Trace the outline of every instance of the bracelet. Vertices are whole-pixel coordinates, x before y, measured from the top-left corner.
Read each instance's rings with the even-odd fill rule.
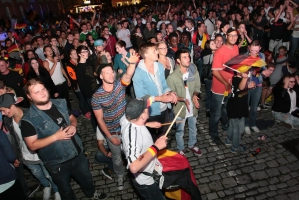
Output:
[[[157,152],[159,151],[158,147],[155,145],[150,146],[154,148],[155,148]]]
[[[152,146],[148,148],[148,151],[152,154],[153,158],[157,153],[158,151],[157,150],[158,148],[154,145],[152,145]]]
[[[185,103],[186,99],[186,98],[184,98],[183,100]]]

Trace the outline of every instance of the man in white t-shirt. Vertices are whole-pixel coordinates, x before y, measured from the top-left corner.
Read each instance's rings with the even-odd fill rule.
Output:
[[[134,177],[132,181],[135,188],[144,199],[158,199],[156,200],[164,199],[164,197],[158,186],[155,182],[152,176],[147,174],[153,174],[156,165],[158,166],[162,166],[157,157],[157,152],[162,149],[166,147],[167,143],[167,136],[162,136],[157,139],[154,144],[151,135],[145,126],[146,121],[149,117],[149,108],[152,101],[150,96],[147,95],[139,99],[134,99],[127,104],[125,112],[126,112],[126,116],[122,118],[120,122],[121,126],[123,149],[124,153],[128,162],[128,167],[132,173]],[[161,124],[157,124],[157,126],[161,126]]]
[[[163,18],[159,21],[158,20],[157,26],[157,30],[161,29],[160,28],[160,25],[163,23],[167,24],[166,25],[170,23],[171,22],[166,19],[166,15],[164,12],[164,15],[163,13],[161,17]]]
[[[130,31],[129,30],[128,28],[127,30],[128,25],[128,21],[127,20],[123,20],[121,23],[122,28],[117,32],[117,37],[120,41],[121,40],[125,41],[126,45],[126,49],[130,48],[131,46],[132,48],[132,44],[130,39],[131,35]]]
[[[208,35],[211,37],[215,29],[215,19],[213,19],[213,12],[211,9],[208,14],[208,18],[204,20],[204,23],[206,27]]]
[[[44,40],[41,36],[37,36],[39,37],[36,37],[36,39],[38,47],[35,51],[35,52],[42,61],[43,61],[47,58],[45,58],[43,47],[44,49]]]

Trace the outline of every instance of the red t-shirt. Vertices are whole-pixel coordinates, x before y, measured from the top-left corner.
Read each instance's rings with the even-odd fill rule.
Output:
[[[212,70],[219,70],[221,74],[226,81],[230,83],[232,83],[232,80],[233,74],[230,73],[222,70],[226,67],[222,65],[224,64],[232,58],[238,55],[239,53],[239,49],[237,45],[234,45],[233,48],[229,48],[228,46],[224,45],[223,45],[215,52],[212,65]],[[212,86],[211,90],[213,93],[223,95],[226,90],[224,84],[220,82],[217,78],[213,76],[212,81]],[[232,91],[228,91],[229,93]]]

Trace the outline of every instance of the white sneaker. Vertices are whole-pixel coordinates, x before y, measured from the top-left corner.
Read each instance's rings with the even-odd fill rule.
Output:
[[[183,150],[179,151],[179,154],[185,156],[185,154]]]
[[[51,183],[49,187],[45,187],[43,190],[43,200],[49,200],[51,195],[51,188],[52,190]]]
[[[250,128],[247,126],[245,126],[245,133],[247,134],[251,134]]]
[[[118,180],[118,185],[117,183],[118,190],[123,190],[124,188],[124,182],[123,177],[119,177]]]
[[[250,127],[254,132],[259,133],[261,131],[255,126],[251,127]]]
[[[259,106],[257,106],[257,111],[260,111],[261,109],[261,107]]]
[[[61,198],[59,192],[55,192],[54,195],[54,200],[61,200]]]

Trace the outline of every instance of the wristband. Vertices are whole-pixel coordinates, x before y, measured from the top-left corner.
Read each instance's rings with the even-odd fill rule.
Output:
[[[157,146],[155,145],[150,146],[156,149],[156,152],[160,151],[159,150]]]
[[[148,151],[152,154],[153,158],[157,153],[157,149],[158,149],[156,146],[152,145],[152,146],[148,148]]]

